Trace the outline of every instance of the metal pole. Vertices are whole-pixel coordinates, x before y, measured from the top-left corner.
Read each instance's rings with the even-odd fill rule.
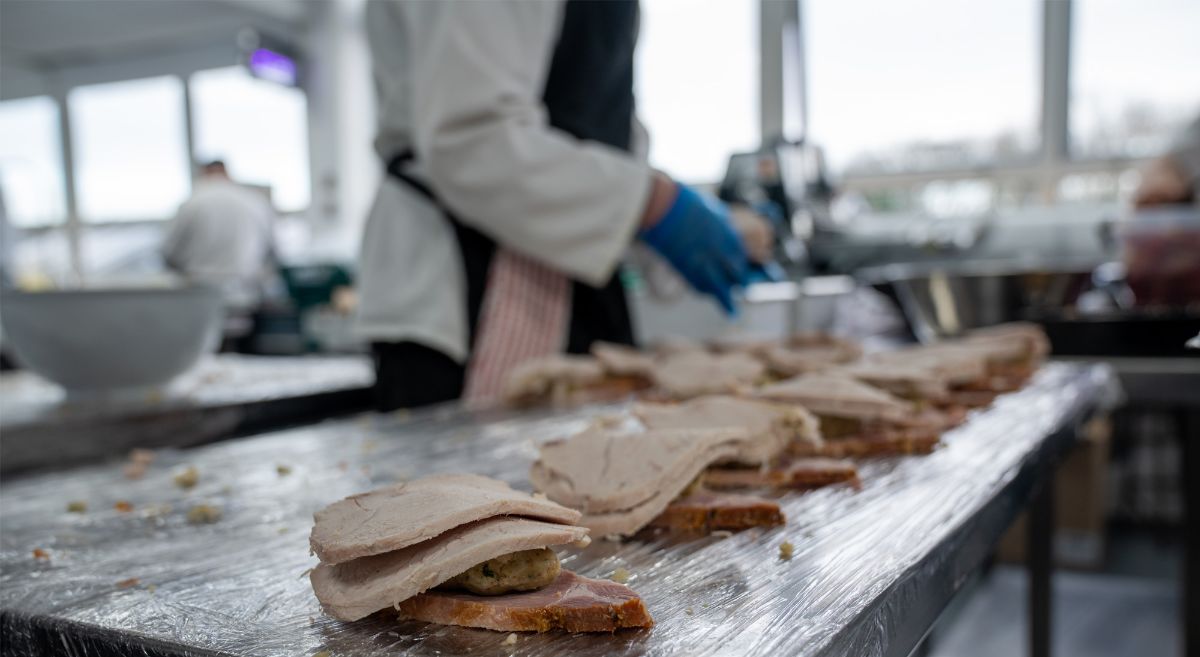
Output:
[[[198,156],[196,149],[194,115],[193,99],[190,82],[191,75],[181,77],[183,92],[186,149],[188,160],[189,186],[195,174],[195,168],[198,161]]]
[[[1043,15],[1041,133],[1041,162],[1044,169],[1042,194],[1044,202],[1051,203],[1056,201],[1059,167],[1069,159],[1069,103],[1072,0],[1043,0]]]
[[[784,105],[783,82],[783,29],[787,8],[786,3],[776,0],[760,0],[759,32],[760,38],[760,137],[763,144],[770,144],[783,135],[783,111]]]
[[[792,58],[795,68],[795,76],[792,82],[795,93],[796,111],[799,113],[797,127],[799,134],[790,137],[807,141],[809,136],[809,112],[806,39],[804,20],[804,0],[792,0],[791,4],[792,16],[792,28],[794,35]]]
[[[79,211],[73,145],[71,134],[71,120],[67,92],[59,73],[56,71],[50,74],[52,95],[58,105],[60,146],[66,207],[65,235],[67,240],[69,264],[76,284],[82,284],[84,280],[84,271],[82,251],[83,226]]]
[[[1054,473],[1053,469],[1041,484],[1029,506],[1029,529],[1027,537],[1027,552],[1029,583],[1029,654],[1033,657],[1050,657],[1051,653],[1053,544],[1054,522]]]

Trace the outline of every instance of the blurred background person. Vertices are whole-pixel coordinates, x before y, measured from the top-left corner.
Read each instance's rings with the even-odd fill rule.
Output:
[[[245,187],[230,179],[224,162],[217,160],[204,165],[191,196],[179,209],[170,226],[162,248],[163,257],[168,267],[188,279],[220,286],[231,309],[252,310],[259,302],[263,283],[272,263],[272,231],[274,212],[268,199],[261,193]]]
[[[223,350],[239,350],[240,341],[253,333],[253,317],[261,301],[265,284],[272,271],[273,256],[272,235],[275,213],[267,196],[232,180],[223,161],[215,160],[204,165],[191,196],[179,209],[169,228],[161,251],[167,267],[189,280],[216,285],[221,289],[226,307]]]

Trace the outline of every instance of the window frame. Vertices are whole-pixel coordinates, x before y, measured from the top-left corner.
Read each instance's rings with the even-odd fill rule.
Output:
[[[1140,156],[1076,157],[1071,150],[1070,114],[1071,108],[1071,58],[1073,29],[1072,14],[1075,0],[1041,0],[1040,51],[1040,106],[1037,118],[1040,129],[1035,150],[1023,159],[968,168],[959,167],[921,171],[864,174],[846,173],[839,180],[841,189],[866,194],[889,192],[911,192],[933,182],[982,178],[1027,189],[1042,203],[1049,205],[1060,201],[1062,181],[1074,175],[1104,173],[1118,178],[1122,172],[1145,165],[1153,158]],[[801,36],[795,66],[799,73],[797,84],[801,110],[807,109],[806,66],[803,38],[803,9],[808,0],[761,0],[763,21],[761,39],[763,64],[762,95],[762,135],[782,133],[784,121],[783,77],[785,49],[778,46],[786,29],[793,25]]]

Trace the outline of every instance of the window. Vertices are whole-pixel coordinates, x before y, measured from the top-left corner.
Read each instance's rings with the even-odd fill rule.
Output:
[[[1154,156],[1166,149],[1172,136],[1200,112],[1200,38],[1196,37],[1200,20],[1200,4],[1193,0],[1082,0],[1073,3],[1073,59],[1071,109],[1072,150],[1075,157]]]
[[[190,174],[187,154],[182,82],[173,75],[137,80],[77,87],[68,95],[79,214],[84,221],[120,221],[170,218],[187,196],[190,186]]]
[[[0,186],[9,220],[13,225],[27,227],[62,223],[66,216],[58,107],[52,98],[43,96],[0,102]]]
[[[240,66],[198,72],[191,77],[195,147],[198,160],[221,159],[226,162],[232,177],[240,182],[270,187],[275,206],[282,211],[299,211],[308,207],[310,199],[306,98],[303,91],[252,77]]]
[[[833,171],[870,173],[959,168],[1020,159],[1036,149],[1039,119],[1041,2],[1037,0],[974,2],[959,0],[906,0],[898,3],[875,0],[807,0],[804,11],[811,133],[815,141],[824,147]]]
[[[706,3],[701,10],[694,0],[644,0],[641,4],[641,30],[637,49],[635,81],[639,116],[650,133],[650,162],[676,177],[689,182],[712,183],[722,179],[730,153],[759,149],[759,71],[758,2],[740,1]]]

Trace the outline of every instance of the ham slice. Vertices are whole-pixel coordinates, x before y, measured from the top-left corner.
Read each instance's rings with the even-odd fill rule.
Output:
[[[627,587],[612,581],[591,579],[564,570],[553,584],[537,591],[486,597],[457,592],[431,591],[400,602],[399,609],[402,617],[421,621],[510,632],[563,630],[569,632],[611,632],[619,629],[652,627],[653,621],[637,594]]]
[[[753,496],[717,493],[704,490],[676,499],[658,516],[649,525],[674,531],[738,531],[754,527],[767,527],[783,525],[786,520],[777,502]]]
[[[315,523],[310,536],[310,548],[324,564],[332,565],[363,557],[397,550],[432,538],[460,525],[500,515],[521,516],[571,524],[577,523],[581,515],[576,511],[513,489],[503,482],[475,475],[458,474],[433,476],[353,496],[332,504],[314,515]]]
[[[729,462],[750,465],[759,465],[775,461],[793,440],[819,444],[820,438],[815,417],[800,406],[777,404],[759,400],[726,396],[707,396],[676,404],[660,404],[646,403],[635,405],[631,412],[650,430],[667,429],[741,428],[750,433],[749,440]]]
[[[599,535],[632,535],[659,515],[704,470],[712,463],[735,456],[749,438],[749,433],[741,429],[671,430],[624,433],[593,427],[568,439],[543,445],[539,459],[531,470],[531,481],[552,500],[583,510],[584,515],[580,523]]]
[[[707,471],[703,480],[706,487],[717,489],[761,488],[766,487],[805,490],[843,483],[848,483],[856,487],[860,485],[856,464],[850,461],[837,459],[815,457],[811,458],[798,458],[779,466],[766,469],[738,468],[713,468]]]
[[[654,380],[659,392],[668,398],[679,399],[688,399],[702,395],[734,393],[752,386],[766,375],[766,367],[753,356],[743,353],[710,354],[702,351],[689,351],[664,357],[655,367]]]
[[[310,580],[317,597],[327,613],[342,620],[353,621],[417,595],[446,581],[477,564],[509,553],[582,541],[587,534],[586,528],[515,517],[493,517],[454,528],[436,537],[405,548],[333,565],[321,563],[310,572]]]

